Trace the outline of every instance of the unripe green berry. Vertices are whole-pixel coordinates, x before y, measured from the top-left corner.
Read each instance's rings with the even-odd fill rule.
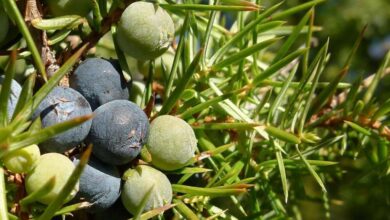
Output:
[[[33,169],[35,167],[39,160],[40,156],[40,151],[38,146],[36,145],[31,145],[18,150],[17,150],[6,155],[3,159],[4,164],[9,171],[16,173],[27,173]]]
[[[152,190],[148,200],[145,205],[143,211],[144,212],[166,205],[171,203],[172,197],[172,187],[167,177],[161,172],[151,167],[144,165],[139,165],[134,169],[130,169],[125,172],[123,178],[125,182],[123,186],[121,197],[123,204],[130,213],[135,214],[139,208],[143,200],[150,190]]]
[[[133,81],[131,89],[130,97],[130,101],[134,102],[135,103],[140,106],[142,105],[143,101],[144,92],[146,88],[144,82],[138,81]]]
[[[63,155],[58,153],[48,153],[41,156],[38,163],[32,171],[27,175],[25,187],[28,194],[30,194],[38,190],[53,177],[55,177],[55,183],[53,189],[48,193],[40,198],[38,201],[42,203],[47,205],[51,203],[59,194],[62,189],[65,185],[75,168],[75,166],[70,159]],[[66,201],[70,201],[76,194],[79,188],[78,182],[77,184],[66,200]]]
[[[161,55],[168,49],[174,38],[174,24],[168,13],[160,7],[151,3],[138,1],[131,4],[124,11],[118,24],[117,40],[120,47],[125,53],[139,60],[151,60]]]
[[[92,8],[92,1],[90,0],[46,0],[47,3],[50,9],[50,11],[54,16],[75,15],[86,16],[88,13]]]
[[[175,51],[171,48],[162,55],[154,60],[154,72],[153,79],[157,81],[162,81],[167,80],[171,70],[175,55]],[[138,61],[137,64],[139,72],[146,78],[148,78],[149,77],[149,73],[150,61]],[[179,64],[177,71],[180,71],[180,66]],[[164,72],[163,70],[164,67]]]
[[[164,115],[156,118],[151,122],[147,144],[147,148],[152,157],[152,164],[162,170],[175,170],[184,167],[191,158],[194,157],[194,153],[196,149],[197,141],[193,130],[189,124],[180,118],[168,115]]]

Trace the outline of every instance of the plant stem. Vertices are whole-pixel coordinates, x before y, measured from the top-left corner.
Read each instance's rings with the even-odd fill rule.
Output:
[[[0,204],[0,219],[4,220],[8,220],[8,211],[6,197],[5,179],[4,171],[3,167],[0,167],[0,197],[1,195]]]
[[[15,22],[24,37],[26,41],[27,46],[31,52],[32,53],[32,57],[35,63],[36,67],[42,75],[43,79],[47,81],[46,71],[39,52],[37,47],[31,34],[19,10],[15,1],[11,0],[6,0],[4,1],[3,2],[4,6],[8,9],[9,16],[14,19]]]

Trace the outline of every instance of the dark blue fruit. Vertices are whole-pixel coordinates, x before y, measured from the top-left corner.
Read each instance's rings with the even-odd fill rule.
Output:
[[[41,117],[42,125],[44,128],[62,122],[69,120],[73,118],[93,113],[88,102],[82,95],[75,90],[71,88],[59,87],[55,87],[40,104],[34,113],[33,118]],[[63,133],[57,135],[40,144],[40,147],[49,152],[55,152],[62,153],[81,143],[87,136],[91,126],[92,121],[88,121]]]
[[[147,117],[143,111],[135,104],[126,100],[115,100],[101,106],[94,111],[95,115],[92,124],[90,132],[87,140],[93,144],[93,154],[104,162],[115,165],[119,165],[127,163],[134,159],[140,152],[141,148],[146,142],[149,129],[149,122]]]
[[[97,213],[94,215],[93,220],[108,220],[106,219],[113,220],[126,220],[131,219],[132,216],[130,214],[123,205],[121,201],[121,199],[118,199],[110,208],[103,212]]]
[[[104,163],[93,157],[91,157],[80,178],[79,191],[76,197],[80,199],[82,198],[89,202],[93,204],[88,210],[90,212],[100,212],[105,210],[112,206],[119,197],[120,196],[121,180],[120,175],[118,171],[115,166],[109,165]],[[75,158],[74,162],[75,166],[80,160],[76,159]]]
[[[10,95],[8,101],[8,105],[7,114],[9,119],[11,118],[13,114],[21,92],[21,86],[14,80],[12,80],[11,86],[11,90]],[[1,86],[6,76],[2,75],[0,77],[0,92],[1,90]]]
[[[115,100],[129,100],[129,92],[127,87],[126,82],[123,76],[118,62],[113,60],[107,60],[99,58],[89,58],[79,65],[72,76],[70,78],[70,86],[81,93],[89,102],[93,110],[102,105],[108,102]]]

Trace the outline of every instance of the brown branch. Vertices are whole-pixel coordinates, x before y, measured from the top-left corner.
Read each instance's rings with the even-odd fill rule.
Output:
[[[381,136],[386,137],[390,142],[390,128],[386,126],[382,126],[384,125],[379,121],[372,121],[371,119],[364,117],[360,117],[359,120],[362,124],[362,125],[378,131],[378,134]]]
[[[35,19],[42,19],[42,6],[39,0],[27,0],[25,8],[25,20],[28,27],[32,35],[37,46],[41,51],[41,58],[43,61],[46,68],[46,73],[49,78],[57,71],[59,67],[57,64],[55,57],[50,48],[48,44],[48,40],[46,32],[35,28],[32,26],[31,21]]]
[[[337,106],[342,105],[346,100],[350,89],[346,89],[346,90],[337,95],[332,96],[329,103],[320,110],[317,114],[313,115],[309,121],[306,125],[306,127],[316,122],[321,116],[330,112],[336,110]],[[379,135],[386,138],[390,141],[390,128],[387,126],[383,126],[380,121],[372,121],[368,115],[358,115],[357,121],[360,125],[377,131]],[[355,121],[351,117],[343,115],[343,110],[338,110],[335,114],[331,115],[318,126],[329,127],[338,126],[343,124],[345,120],[350,121]],[[376,73],[374,73],[369,76],[363,80],[358,90],[367,89],[374,79]],[[390,74],[390,68],[386,68],[382,77],[382,78]]]
[[[340,103],[344,102],[346,100],[349,90],[346,90],[333,98],[331,104],[333,107]],[[377,73],[373,73],[362,81],[361,85],[359,88],[359,90],[366,88],[370,87],[369,86],[372,82],[373,81],[376,74]],[[386,76],[390,74],[390,68],[386,68],[383,75],[381,76],[381,80],[382,79]]]
[[[345,123],[343,122],[346,121],[356,121],[360,126],[368,128],[370,128],[377,131],[378,135],[379,135],[386,138],[386,139],[390,141],[390,128],[387,126],[383,126],[382,122],[378,121],[372,121],[369,116],[365,115],[359,115],[357,119],[357,121],[352,118],[348,116],[343,116],[343,110],[339,111],[335,114],[331,116],[320,124],[318,124],[318,126],[334,128],[336,126],[340,126]],[[312,118],[306,126],[308,126],[313,123],[315,123],[315,120],[322,116],[318,114],[312,117]],[[320,110],[321,114],[332,110],[328,108],[326,111],[326,109]]]
[[[14,51],[12,50],[8,50],[4,51],[0,51],[0,56],[7,56],[12,55],[10,54]],[[29,50],[26,48],[21,48],[16,50],[17,54],[18,54]]]
[[[68,54],[64,57],[67,57],[72,54],[73,54],[86,44],[88,44],[88,45],[85,51],[84,49],[83,57],[89,50],[89,49],[93,48],[104,35],[111,30],[112,25],[117,23],[126,7],[132,3],[137,1],[139,0],[126,0],[123,2],[124,6],[125,7],[119,7],[110,12],[107,16],[104,17],[102,21],[101,26],[100,32],[93,31],[93,32],[83,39],[82,40],[83,42],[77,46],[77,47],[67,51]]]

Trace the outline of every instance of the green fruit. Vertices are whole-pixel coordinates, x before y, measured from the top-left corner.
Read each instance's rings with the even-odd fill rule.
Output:
[[[91,11],[93,5],[92,4],[93,1],[89,0],[46,0],[47,3],[50,9],[50,11],[54,16],[75,15],[85,16],[87,15],[89,11]]]
[[[8,17],[5,11],[1,8],[0,9],[0,44],[6,38],[9,27],[9,24]]]
[[[140,2],[134,2],[125,9],[118,24],[117,40],[120,47],[125,53],[139,60],[151,60],[161,55],[168,49],[174,38],[174,24],[168,13],[160,7],[151,3],[138,1]]]
[[[121,197],[123,204],[130,213],[135,214],[140,206],[142,201],[150,190],[152,190],[150,195],[144,207],[143,212],[145,212],[171,203],[172,197],[172,187],[167,177],[161,172],[151,167],[144,165],[140,165],[134,169],[130,169],[125,172],[123,178],[125,182],[123,186]]]
[[[3,159],[4,164],[9,171],[16,173],[27,173],[33,169],[35,167],[39,160],[40,156],[40,151],[38,146],[36,145],[31,145],[18,150],[6,155]]]
[[[133,81],[130,94],[130,101],[131,101],[135,103],[139,106],[141,106],[143,103],[143,98],[145,90],[145,84],[143,82],[137,81]]]
[[[154,72],[153,79],[159,81],[167,80],[171,70],[175,55],[173,49],[165,52],[162,56],[155,59],[154,67]],[[144,77],[148,78],[149,75],[149,71],[150,61],[138,61],[138,67],[139,71]],[[180,65],[177,67],[179,67],[178,71],[180,71]],[[163,70],[164,67],[164,72]]]
[[[163,170],[175,170],[184,167],[193,156],[196,149],[197,141],[193,130],[183,119],[168,115],[164,115],[158,117],[151,122],[147,144],[147,148],[152,157],[152,164],[157,167]]]
[[[57,197],[71,175],[75,168],[75,166],[70,159],[65,156],[61,154],[55,153],[48,153],[41,156],[38,163],[32,171],[27,175],[25,187],[28,194],[30,194],[40,189],[40,187],[50,180],[53,177],[55,177],[55,184],[52,190],[47,194],[41,197],[38,201],[44,204],[48,205]],[[70,201],[76,194],[79,188],[78,183],[65,201]]]

